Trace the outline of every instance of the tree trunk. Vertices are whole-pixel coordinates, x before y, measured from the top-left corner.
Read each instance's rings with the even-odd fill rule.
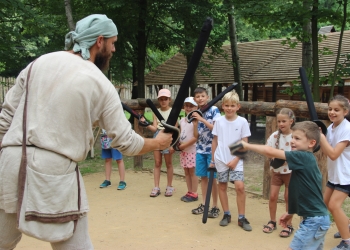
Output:
[[[234,6],[231,5],[229,11],[228,15],[229,27],[229,33],[231,45],[233,67],[234,75],[234,81],[238,83],[237,87],[236,88],[236,92],[238,93],[240,101],[241,100],[243,100],[242,84],[240,70],[240,61],[238,51],[237,41],[236,28],[234,13]]]
[[[70,31],[76,30],[75,29],[75,23],[73,19],[71,4],[71,1],[69,0],[64,0],[65,8],[66,15],[68,24]]]
[[[303,39],[302,50],[302,67],[306,70],[308,77],[309,78],[310,78],[312,65],[312,49],[311,36],[312,32],[311,29],[311,25],[312,25],[309,19],[307,19],[307,20],[303,25],[303,36],[302,41]],[[310,9],[311,11],[312,5],[310,0],[304,0],[303,3],[303,9]]]
[[[317,28],[318,22],[318,0],[313,0],[312,19],[312,44],[313,50],[312,48],[313,54],[313,79],[312,88],[313,98],[314,102],[318,102],[320,101],[319,78],[319,69],[318,48],[318,26]]]
[[[194,91],[197,87],[198,86],[196,77],[196,73],[193,77],[192,81],[190,85],[190,90],[191,96],[194,96]],[[188,66],[191,59],[191,55],[186,55],[186,59],[187,65]]]
[[[138,92],[137,94],[138,89],[136,84],[135,86],[135,83],[138,82],[137,72],[137,68],[134,62],[132,62],[132,74],[133,78],[132,85],[131,99],[137,99],[138,97]]]
[[[184,22],[184,26],[185,44],[185,48],[190,48],[192,49],[188,51],[192,51],[192,53],[187,53],[185,54],[187,66],[189,65],[191,58],[193,54],[194,49],[190,41],[189,36],[191,28],[191,24],[190,24],[188,19],[185,19]],[[194,74],[192,81],[190,85],[190,90],[191,96],[194,96],[194,91],[197,87],[198,86],[197,81],[196,74]],[[190,14],[189,10],[185,10],[188,14],[189,17],[190,15]]]
[[[146,35],[146,26],[147,4],[147,0],[140,0],[139,3],[140,11],[139,9],[138,34],[137,38],[138,40],[138,63],[137,61],[138,67],[137,65],[138,73],[138,87],[137,85],[138,93],[138,98],[144,98],[145,96],[145,77],[144,77],[146,61],[146,46],[147,42]]]
[[[330,98],[332,98],[334,94],[334,89],[337,73],[337,69],[339,61],[342,44],[342,41],[345,27],[346,23],[347,15],[347,0],[344,0],[343,11],[344,17],[343,15],[343,20],[341,28],[341,31],[339,39],[337,55],[335,64],[334,69],[334,73],[331,85]]]

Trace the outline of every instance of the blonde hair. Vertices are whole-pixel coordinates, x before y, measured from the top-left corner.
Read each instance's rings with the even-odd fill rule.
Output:
[[[222,99],[222,103],[229,102],[239,104],[240,102],[239,97],[235,90],[233,90],[225,94],[223,98]]]
[[[295,117],[294,113],[291,109],[287,108],[281,108],[283,109],[279,109],[276,113],[276,118],[279,114],[283,115],[287,115],[289,119],[292,119],[293,121],[292,125],[291,126],[292,128],[295,124]],[[282,133],[282,132],[279,128],[278,130],[277,139],[275,145],[278,150],[279,148],[279,144],[280,136]]]
[[[316,143],[313,148],[313,150],[317,148],[319,146],[320,142],[320,131],[318,126],[315,122],[309,121],[302,121],[304,122],[299,122],[295,124],[292,128],[292,131],[296,131],[297,130],[303,132],[308,140],[315,140],[316,142]]]

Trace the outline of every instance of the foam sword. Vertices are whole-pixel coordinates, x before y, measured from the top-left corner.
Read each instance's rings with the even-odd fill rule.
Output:
[[[327,128],[325,124],[321,121],[318,118],[316,110],[309,85],[305,69],[302,67],[300,67],[299,70],[301,81],[303,87],[306,100],[308,108],[310,113],[310,117],[312,121],[316,123],[321,129],[323,134],[326,135],[327,133]],[[314,150],[314,152],[317,152],[320,148],[320,146],[317,146]]]
[[[214,98],[204,106],[197,110],[191,111],[186,117],[187,122],[190,123],[193,121],[194,117],[192,117],[192,115],[195,111],[197,113],[201,116],[203,116],[203,112],[204,113],[208,110],[220,100],[222,99],[225,94],[231,91],[237,87],[238,83],[234,83],[228,87]]]
[[[211,31],[213,27],[213,18],[208,17],[202,26],[200,34],[195,46],[194,51],[189,63],[182,82],[179,89],[178,93],[174,102],[168,118],[166,122],[164,120],[161,116],[159,118],[157,115],[158,111],[155,106],[150,99],[149,102],[146,101],[149,106],[157,117],[165,129],[164,132],[173,134],[173,138],[172,146],[177,143],[179,136],[179,132],[174,129],[176,124],[183,105],[184,101],[188,95],[188,91],[205,48]],[[176,137],[174,133],[178,133]]]
[[[150,125],[150,124],[142,114],[138,114],[137,112],[133,110],[128,106],[122,102],[122,106],[124,110],[128,112],[131,115],[138,120],[140,126],[146,127]],[[141,121],[142,118],[144,118],[144,121]]]

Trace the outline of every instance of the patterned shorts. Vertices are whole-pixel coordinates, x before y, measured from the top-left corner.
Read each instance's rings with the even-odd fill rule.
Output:
[[[244,181],[244,176],[243,171],[237,171],[229,169],[223,172],[218,172],[217,174],[217,178],[218,182],[225,183],[230,182],[234,183],[234,181]]]
[[[180,163],[183,168],[193,168],[195,167],[196,157],[196,153],[181,152],[180,155]]]

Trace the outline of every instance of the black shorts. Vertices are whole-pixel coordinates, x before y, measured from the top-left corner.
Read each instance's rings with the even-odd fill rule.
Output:
[[[334,184],[328,181],[326,185],[328,187],[332,189],[334,189],[345,193],[348,194],[349,198],[350,196],[350,185],[346,185]]]

